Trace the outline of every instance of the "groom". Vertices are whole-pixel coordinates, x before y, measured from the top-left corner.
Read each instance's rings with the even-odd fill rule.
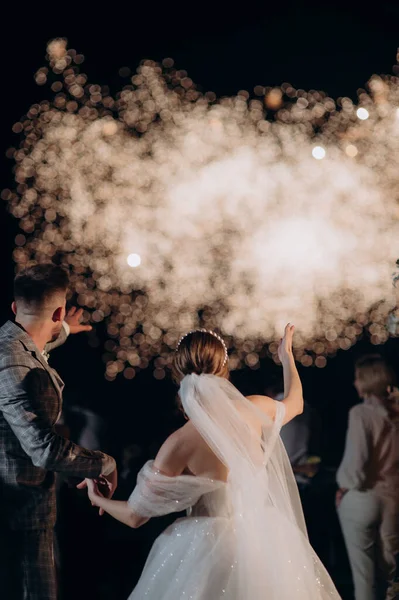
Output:
[[[53,531],[56,513],[55,496],[55,472],[61,472],[74,477],[101,479],[105,484],[109,498],[114,493],[117,480],[115,460],[99,451],[89,451],[56,434],[55,427],[61,413],[63,382],[47,361],[47,351],[66,340],[64,324],[68,276],[62,268],[51,265],[38,265],[19,273],[15,279],[13,309],[16,323],[9,321],[0,330],[0,596],[6,600],[56,600],[56,589],[53,546]],[[72,318],[73,329],[80,330]]]

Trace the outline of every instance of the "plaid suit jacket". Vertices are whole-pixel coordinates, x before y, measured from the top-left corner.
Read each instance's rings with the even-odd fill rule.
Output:
[[[102,471],[103,465],[113,459],[102,453],[85,449],[56,434],[53,428],[61,414],[63,382],[56,372],[47,363],[28,334],[17,325],[9,321],[0,330],[0,496],[1,518],[10,529],[42,529],[54,526],[56,514],[55,497],[55,471],[82,478],[97,478]],[[47,350],[63,343],[61,338]]]

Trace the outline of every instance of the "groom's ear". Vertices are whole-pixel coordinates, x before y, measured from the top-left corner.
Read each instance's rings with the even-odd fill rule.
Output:
[[[59,322],[64,320],[65,311],[64,307],[59,307],[53,312],[52,319],[52,320],[54,323]]]
[[[13,301],[11,305],[11,307],[12,311],[15,316],[17,315],[17,306],[15,301]]]

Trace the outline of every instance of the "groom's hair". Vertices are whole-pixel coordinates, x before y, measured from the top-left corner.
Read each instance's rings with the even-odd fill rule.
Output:
[[[18,273],[14,280],[14,298],[16,303],[32,309],[36,312],[40,312],[56,295],[67,292],[69,281],[68,272],[64,268],[51,264],[41,264],[26,268]]]

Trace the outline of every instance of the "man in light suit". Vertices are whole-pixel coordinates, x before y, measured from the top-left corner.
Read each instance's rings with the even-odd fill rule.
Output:
[[[397,392],[391,391],[396,382],[394,372],[380,355],[367,355],[356,361],[354,386],[363,402],[350,409],[344,456],[337,472],[338,491],[336,498],[337,509],[352,571],[356,600],[397,600],[399,596],[398,582],[399,540],[399,409]]]
[[[101,452],[87,450],[58,435],[54,428],[61,413],[63,381],[47,362],[46,352],[63,342],[66,336],[64,323],[68,276],[63,269],[50,265],[39,265],[25,270],[15,277],[13,311],[15,315],[15,323],[9,321],[0,330],[0,576],[1,596],[8,600],[55,600],[57,596],[54,565],[53,532],[56,516],[55,471],[77,477],[95,479],[102,483],[103,493],[111,497],[117,485],[116,465],[114,459]]]

